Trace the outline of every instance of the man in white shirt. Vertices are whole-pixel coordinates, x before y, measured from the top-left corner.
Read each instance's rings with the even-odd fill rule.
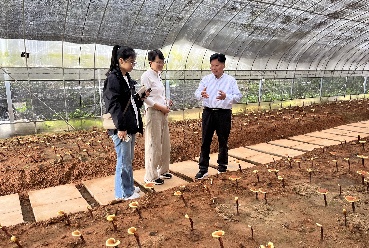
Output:
[[[212,74],[205,76],[201,81],[198,88],[195,92],[195,96],[198,100],[202,100],[203,109],[202,118],[202,139],[201,152],[199,162],[199,171],[194,178],[198,179],[202,179],[208,176],[208,171],[210,156],[210,147],[214,131],[217,133],[219,145],[218,162],[218,173],[226,172],[228,163],[228,148],[227,144],[231,128],[232,104],[239,102],[242,97],[235,78],[225,73],[224,72],[226,58],[224,54],[214,53],[216,54],[211,55],[210,60]]]

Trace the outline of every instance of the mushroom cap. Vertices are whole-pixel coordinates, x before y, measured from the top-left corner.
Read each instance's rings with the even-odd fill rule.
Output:
[[[364,140],[359,140],[359,143],[363,143],[362,144],[367,142]]]
[[[308,167],[307,172],[312,172],[314,170],[310,168],[309,169]]]
[[[317,191],[318,193],[323,194],[327,194],[329,191],[328,190],[323,188],[319,188]]]
[[[351,196],[345,196],[346,201],[351,202],[355,202],[359,200],[357,197]]]
[[[190,218],[188,214],[185,214],[185,218],[189,219]]]
[[[342,158],[347,161],[351,158]]]
[[[79,237],[82,235],[80,231],[78,230],[76,230],[72,232],[72,236]]]
[[[278,180],[283,180],[284,179],[283,176],[278,176]]]
[[[176,196],[181,196],[182,194],[182,192],[180,191],[175,191],[174,194]]]
[[[56,213],[59,215],[64,215],[66,213],[64,211],[60,210]]]
[[[259,187],[259,192],[261,193],[265,193],[263,194],[267,193],[264,189],[260,188]]]
[[[258,173],[258,170],[253,170],[253,173]]]
[[[216,230],[218,231],[214,231],[212,234],[212,237],[217,238],[219,238],[225,235],[225,232],[221,230]]]
[[[110,247],[114,247],[120,244],[120,241],[118,240],[113,239],[115,238],[110,238],[106,240],[106,246]]]
[[[150,188],[150,189],[154,188],[155,183],[153,182],[150,182],[146,183],[143,185],[145,189],[146,188]]]
[[[11,237],[11,241],[14,242],[16,242],[18,240],[16,236],[12,235]]]
[[[109,221],[115,221],[116,219],[116,218],[115,214],[111,214],[113,215],[108,215],[106,219]]]
[[[259,189],[254,188],[250,188],[250,191],[254,192],[254,193],[259,191]]]
[[[136,201],[132,201],[134,202],[129,203],[129,207],[133,208],[137,208],[139,205],[140,204]]]
[[[238,180],[241,178],[242,177],[240,177],[236,175],[232,175],[228,177],[230,178],[229,179],[233,181]]]
[[[277,169],[268,169],[268,172],[279,172],[279,170]]]
[[[369,176],[369,173],[367,171],[359,170],[358,169],[357,174],[365,176]]]
[[[274,248],[274,244],[272,242],[268,242],[267,247],[268,248]]]
[[[318,223],[315,224],[319,227],[322,227],[322,225]]]
[[[240,198],[237,197],[235,197],[235,201],[236,201]]]
[[[135,227],[132,227],[128,228],[128,234],[132,234],[131,235],[135,233],[137,230]]]

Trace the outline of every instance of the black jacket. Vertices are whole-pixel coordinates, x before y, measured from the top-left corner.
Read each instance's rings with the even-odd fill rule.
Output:
[[[103,91],[103,98],[105,102],[106,113],[110,113],[113,121],[117,129],[113,130],[107,130],[110,135],[117,133],[117,130],[122,131],[126,131],[130,134],[134,134],[138,132],[143,133],[143,125],[140,110],[143,104],[143,102],[140,98],[135,92],[135,86],[136,82],[132,80],[128,72],[126,75],[128,79],[130,87],[128,87],[127,83],[123,77],[121,71],[117,69],[113,69],[110,73],[105,81]],[[137,125],[136,116],[131,102],[129,106],[124,114],[123,113],[131,97],[132,93],[137,109],[138,113],[139,127]]]

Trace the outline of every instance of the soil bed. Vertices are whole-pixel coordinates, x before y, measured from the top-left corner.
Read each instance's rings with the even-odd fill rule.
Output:
[[[8,231],[18,237],[23,247],[105,247],[105,242],[110,236],[121,241],[120,247],[138,247],[134,236],[128,234],[127,229],[134,225],[137,229],[142,247],[220,247],[217,239],[211,236],[212,232],[220,229],[226,232],[222,240],[225,247],[258,247],[271,241],[277,247],[369,247],[369,196],[367,184],[362,184],[362,179],[357,170],[368,171],[369,161],[363,165],[358,155],[369,155],[369,142],[363,145],[356,140],[339,145],[317,149],[300,156],[300,168],[295,160],[284,159],[267,165],[261,165],[235,172],[229,172],[212,177],[208,180],[192,182],[188,185],[157,193],[148,193],[138,200],[142,218],[128,206],[129,201],[101,207],[92,199],[86,199],[93,207],[93,217],[86,211],[70,215],[70,226],[61,218],[54,218],[47,221],[35,223],[30,212],[24,224],[7,227]],[[19,192],[25,213],[29,212],[28,191],[70,183],[76,184],[82,193],[81,181],[115,174],[115,153],[112,142],[103,130],[96,130],[26,136],[0,140],[0,196]],[[230,149],[288,137],[369,119],[369,101],[365,100],[334,102],[310,106],[239,114],[233,116],[232,131],[229,142]],[[170,123],[172,163],[194,159],[199,155],[201,140],[201,120],[189,120]],[[133,169],[143,168],[144,138],[138,135]],[[0,229],[0,247],[16,247],[5,234]],[[117,231],[106,219],[106,214],[117,214]],[[359,197],[353,213],[352,204],[344,199],[348,195]],[[70,233],[77,229],[81,231],[86,242],[82,242]],[[328,190],[326,207],[323,195],[316,191],[321,188]],[[285,181],[278,180],[277,175],[267,169],[279,169],[278,175],[283,177]],[[186,204],[173,192],[178,190],[182,191]],[[194,231],[190,227],[190,221],[184,215],[189,214],[194,223]],[[210,152],[217,152],[217,143],[215,138]],[[257,196],[250,188],[261,189],[267,194],[259,192]],[[237,182],[228,179],[232,175],[240,176]],[[239,211],[237,215],[235,197],[238,197]],[[342,209],[347,209],[346,226]],[[321,240],[321,228],[317,223],[323,226],[323,240]],[[253,170],[258,170],[259,183]],[[347,162],[344,158],[350,158],[350,171]],[[312,169],[310,181],[308,169]]]

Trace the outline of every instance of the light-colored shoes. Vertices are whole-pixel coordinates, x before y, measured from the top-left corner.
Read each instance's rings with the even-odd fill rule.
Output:
[[[134,187],[134,192],[137,193],[141,192],[141,189],[139,187],[135,186]]]
[[[123,198],[123,200],[131,200],[136,199],[140,197],[139,193],[135,192],[129,197]]]

